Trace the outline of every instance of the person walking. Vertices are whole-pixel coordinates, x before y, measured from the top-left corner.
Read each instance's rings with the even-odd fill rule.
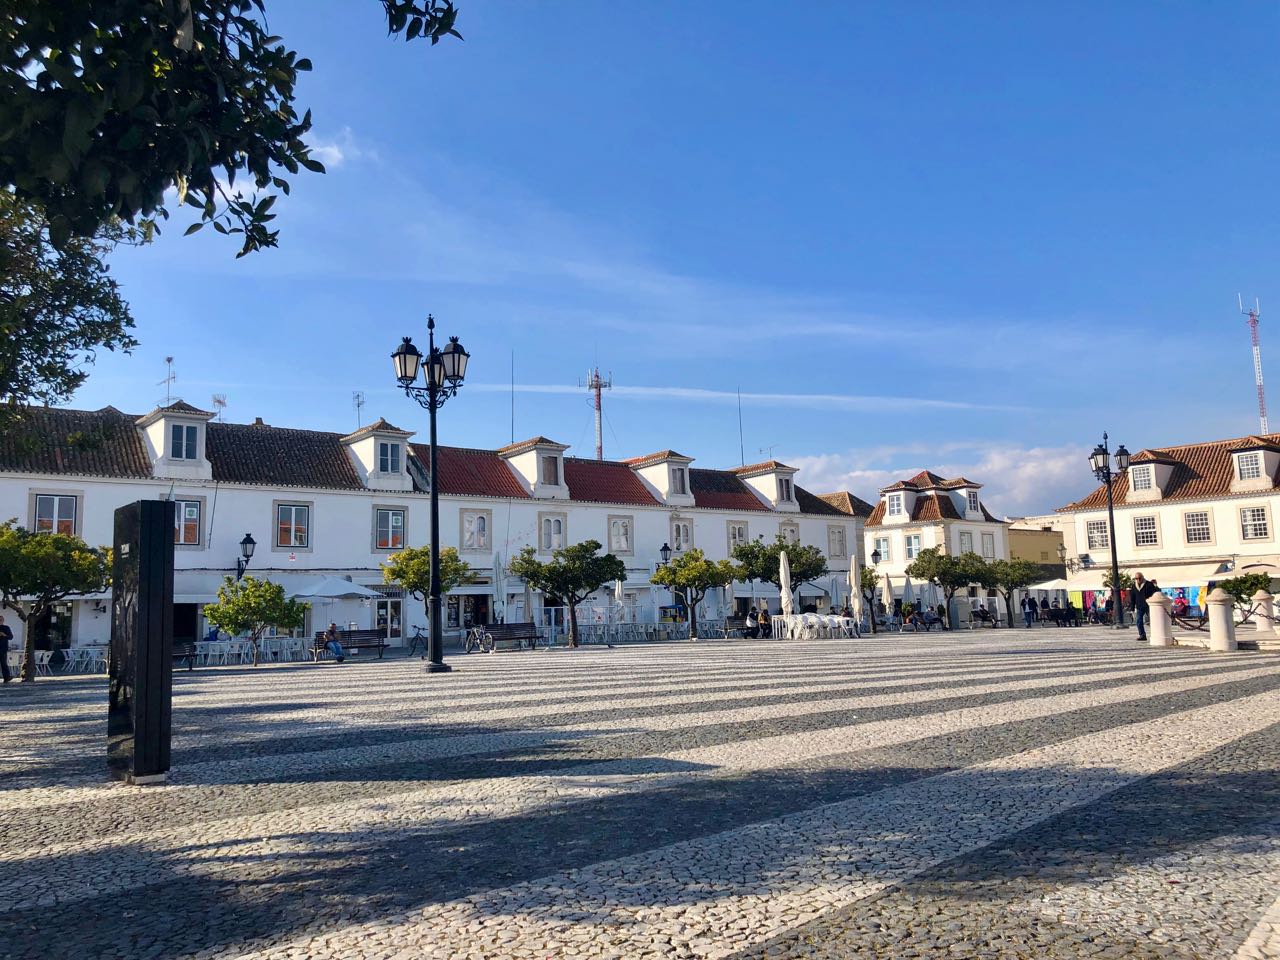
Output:
[[[345,653],[339,641],[339,633],[335,622],[331,622],[325,632],[325,642],[326,648],[334,657],[337,663],[343,663],[345,658]]]
[[[1147,581],[1142,572],[1136,572],[1133,578],[1133,589],[1131,595],[1131,606],[1137,628],[1139,641],[1146,641],[1145,622],[1149,617],[1149,598],[1155,593],[1157,588],[1153,582]]]
[[[1036,617],[1036,604],[1034,599],[1029,593],[1023,596],[1021,603],[1021,607],[1023,614],[1026,628],[1030,629],[1035,621]]]
[[[10,683],[12,679],[8,664],[9,645],[13,639],[12,629],[5,622],[5,618],[0,614],[0,675],[2,675],[4,684]]]

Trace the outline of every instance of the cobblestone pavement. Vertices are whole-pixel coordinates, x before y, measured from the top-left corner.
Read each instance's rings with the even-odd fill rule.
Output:
[[[454,674],[426,676],[418,659],[211,669],[176,675],[172,780],[165,787],[127,788],[105,780],[105,684],[102,678],[55,678],[0,690],[0,958],[506,958],[1132,958],[1257,960],[1280,955],[1280,656],[1138,647],[1125,635],[1085,628],[798,643],[729,642],[459,656]]]

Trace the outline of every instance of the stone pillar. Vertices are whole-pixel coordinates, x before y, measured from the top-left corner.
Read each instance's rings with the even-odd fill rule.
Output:
[[[1257,632],[1271,635],[1274,634],[1273,607],[1273,596],[1265,590],[1260,589],[1252,598],[1254,625]]]
[[[1150,628],[1148,634],[1150,647],[1168,647],[1173,645],[1170,614],[1171,600],[1162,592],[1157,590],[1148,601],[1149,606]]]
[[[1231,652],[1237,650],[1233,613],[1234,601],[1222,588],[1215,588],[1207,599],[1210,634],[1209,650],[1220,652]]]

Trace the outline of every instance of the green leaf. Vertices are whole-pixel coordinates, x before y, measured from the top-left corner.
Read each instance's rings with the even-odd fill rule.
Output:
[[[186,230],[183,235],[186,236],[193,234],[202,229],[205,224],[205,221],[197,221],[189,226]]]

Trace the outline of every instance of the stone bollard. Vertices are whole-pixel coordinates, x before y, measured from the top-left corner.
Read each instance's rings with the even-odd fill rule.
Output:
[[[1215,588],[1208,598],[1210,636],[1209,647],[1210,651],[1229,652],[1237,650],[1233,613],[1234,601],[1222,588]]]
[[[1265,590],[1260,589],[1252,598],[1254,625],[1257,632],[1261,633],[1274,634],[1275,624],[1273,620],[1273,596]]]
[[[1172,604],[1169,598],[1162,592],[1158,591],[1148,600],[1150,617],[1149,642],[1150,647],[1168,647],[1173,645],[1170,610]]]

